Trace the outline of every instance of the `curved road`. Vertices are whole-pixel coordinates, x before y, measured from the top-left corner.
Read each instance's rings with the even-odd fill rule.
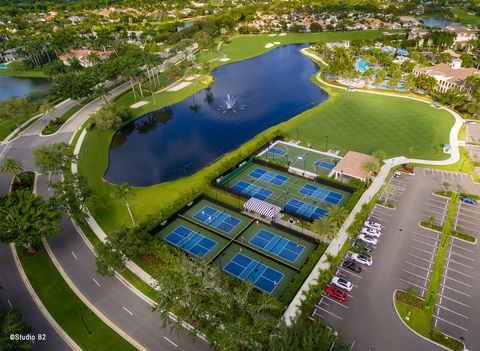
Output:
[[[117,278],[99,276],[96,272],[95,256],[79,234],[69,218],[64,218],[61,225],[62,233],[48,241],[54,255],[68,276],[81,293],[107,318],[148,350],[209,350],[208,344],[199,338],[194,340],[184,332],[172,335],[168,330],[160,328],[161,321],[157,313],[151,312],[151,306]],[[42,145],[58,142],[69,142],[78,128],[88,119],[89,115],[103,105],[103,100],[96,99],[76,113],[57,133],[47,137],[38,135],[45,123],[40,119],[31,126],[18,137],[7,143],[0,144],[0,162],[6,157],[11,157],[23,162],[25,170],[36,170],[33,159],[32,150]],[[20,307],[26,321],[37,331],[46,330],[52,335],[51,344],[37,345],[37,350],[61,350],[68,349],[61,339],[51,328],[46,320],[39,314],[19,277],[11,255],[2,251],[9,249],[2,246],[0,253],[0,278],[4,287],[0,294]],[[7,194],[12,177],[0,172],[0,195]],[[47,177],[39,176],[37,180],[37,193],[48,197]],[[126,83],[112,90],[111,98],[129,89],[130,85]]]

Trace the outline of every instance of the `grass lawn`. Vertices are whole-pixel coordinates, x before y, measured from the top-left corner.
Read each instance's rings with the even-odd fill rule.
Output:
[[[454,17],[451,19],[458,22],[460,22],[463,24],[468,24],[476,26],[480,26],[480,16],[469,14],[467,10],[462,8],[451,8],[452,13],[453,11]]]
[[[43,71],[34,70],[18,71],[6,68],[7,69],[0,69],[0,76],[24,77],[33,78],[45,78],[46,76],[43,72]]]
[[[223,56],[222,53],[232,60],[225,62],[230,63],[247,59],[257,56],[274,48],[265,48],[265,45],[269,43],[280,42],[282,46],[286,44],[305,43],[330,42],[344,40],[373,40],[381,38],[383,35],[381,31],[373,30],[365,31],[332,32],[314,33],[289,33],[285,36],[279,36],[277,35],[272,37],[268,34],[250,35],[241,35],[233,37],[226,43],[221,44],[220,53],[213,51],[201,54],[199,59],[201,62],[215,59]],[[219,61],[213,61],[212,66],[214,67],[225,63]]]
[[[155,301],[158,296],[158,295],[154,288],[153,288],[138,277],[138,276],[128,269],[125,269],[124,271],[120,273],[129,283],[146,296],[154,301]]]
[[[42,246],[40,250],[35,256],[29,257],[24,257],[20,252],[19,254],[22,265],[28,278],[34,289],[49,312],[57,322],[74,341],[84,350],[135,350],[135,348],[104,323],[81,301],[69,287],[60,274],[49,257],[46,251]],[[88,333],[79,316],[82,316],[91,333]]]
[[[325,88],[330,94],[330,98],[321,105],[264,132],[218,162],[186,178],[153,186],[135,189],[136,195],[130,202],[134,215],[139,222],[158,214],[160,209],[168,206],[185,194],[191,193],[193,189],[203,189],[209,179],[219,174],[220,164],[224,165],[236,155],[254,151],[254,147],[260,139],[278,129],[294,138],[298,127],[300,139],[304,142],[311,141],[315,148],[325,149],[325,135],[329,136],[329,148],[336,148],[345,153],[348,149],[369,153],[377,149],[383,149],[391,156],[402,155],[409,157],[432,159],[447,159],[440,149],[440,144],[449,142],[449,131],[455,120],[446,111],[434,109],[423,103],[410,100],[359,93],[346,93],[335,89]],[[101,180],[108,165],[108,151],[113,132],[109,131],[95,130],[87,133],[80,153],[79,172],[86,177],[94,192],[102,198],[101,204],[90,209],[97,221],[107,233],[124,225],[131,225],[125,204],[110,197],[114,187]],[[264,46],[269,41],[296,42],[365,38],[379,32],[364,31],[362,32],[306,34],[288,34],[284,37],[271,37],[267,35],[241,36],[233,39],[221,49],[233,59],[240,60],[268,51]],[[157,106],[153,104],[151,95],[140,99],[151,102],[134,111],[135,117],[182,100],[209,84],[199,79],[189,86],[177,92],[161,92],[156,94]],[[129,106],[135,102],[133,94],[129,92],[116,99],[116,103]]]

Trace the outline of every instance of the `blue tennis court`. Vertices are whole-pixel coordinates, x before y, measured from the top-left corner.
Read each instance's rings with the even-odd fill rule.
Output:
[[[249,173],[249,176],[253,178],[259,179],[261,180],[278,186],[282,186],[288,179],[288,177],[278,174],[274,172],[268,171],[260,168],[256,168],[256,169]]]
[[[268,198],[273,192],[257,185],[251,184],[245,181],[241,180],[232,186],[231,189],[242,193],[260,200],[264,200]]]
[[[284,156],[288,153],[287,152],[281,149],[274,147],[272,147],[268,149],[269,152],[279,156]]]
[[[241,253],[237,253],[224,267],[223,270],[228,273],[242,280],[248,279],[250,281],[259,289],[269,294],[272,292],[284,277],[284,274],[257,261]]]
[[[314,165],[316,167],[324,168],[330,170],[334,168],[335,166],[335,164],[322,161],[319,160],[315,162]]]
[[[334,205],[337,205],[342,199],[344,195],[310,184],[305,184],[299,191],[300,194],[306,195],[316,199],[324,201]]]
[[[253,245],[282,258],[287,260],[291,262],[295,262],[305,248],[304,246],[265,230],[261,228],[249,242]]]
[[[325,209],[312,205],[306,203],[296,199],[292,198],[285,204],[284,209],[296,214],[302,215],[307,218],[316,219],[324,216],[327,212]]]
[[[205,206],[195,214],[193,218],[203,223],[218,229],[226,233],[230,233],[234,229],[241,223],[241,220],[226,213],[213,208],[209,206]]]
[[[210,252],[217,244],[216,242],[202,235],[183,226],[178,226],[176,229],[165,237],[164,240],[181,249],[201,258]]]

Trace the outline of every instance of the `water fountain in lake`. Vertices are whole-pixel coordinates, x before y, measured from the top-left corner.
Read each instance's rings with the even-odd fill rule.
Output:
[[[237,106],[237,98],[232,96],[228,93],[226,99],[223,100],[223,104],[218,107],[217,110],[218,110],[225,114],[225,113],[230,112],[236,113],[238,109],[239,110],[242,110],[247,106],[243,105]]]

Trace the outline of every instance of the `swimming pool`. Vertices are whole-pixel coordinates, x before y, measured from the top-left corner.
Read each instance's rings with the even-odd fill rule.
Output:
[[[0,69],[7,69],[8,68],[8,64],[4,63],[0,63]]]
[[[361,59],[357,59],[357,60],[355,63],[355,69],[361,73],[363,73],[369,69],[372,65],[367,61],[363,59],[359,58]]]

